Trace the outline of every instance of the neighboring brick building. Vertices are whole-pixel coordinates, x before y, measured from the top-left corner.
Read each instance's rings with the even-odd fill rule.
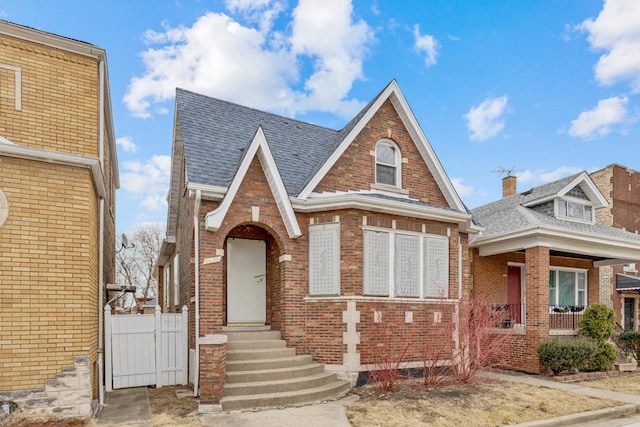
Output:
[[[608,201],[608,206],[597,212],[597,218],[599,222],[637,234],[640,232],[640,172],[618,164],[611,164],[600,170],[593,172],[590,176]],[[640,265],[632,260],[628,260],[623,264],[600,269],[600,276],[601,302],[611,306],[616,313],[616,320],[620,326],[626,330],[640,331],[639,313],[640,309],[640,276],[637,271]]]
[[[509,366],[515,369],[536,373],[544,371],[537,354],[538,345],[552,337],[575,336],[584,308],[601,300],[602,291],[599,276],[599,269],[625,262],[640,261],[640,235],[596,222],[596,216],[608,207],[607,200],[586,172],[582,172],[517,194],[516,177],[508,176],[503,181],[503,198],[495,202],[473,209],[474,218],[485,230],[471,238],[473,293],[502,308],[509,308],[512,320],[511,351],[506,360]]]
[[[268,328],[280,331],[287,344],[349,380],[378,363],[385,347],[398,352],[409,342],[405,366],[422,367],[424,352],[456,344],[455,337],[441,333],[450,328],[460,299],[469,296],[468,233],[478,230],[443,169],[394,80],[343,129],[338,131],[262,112],[182,90],[177,91],[167,235],[158,263],[164,306],[172,311],[187,303],[191,318],[192,382],[203,381],[200,392],[216,396],[201,396],[209,403],[220,399],[208,381],[225,376],[210,361],[222,354],[200,348],[222,331]]]
[[[14,401],[21,409],[34,413],[53,413],[64,416],[85,416],[91,413],[92,402],[99,398],[100,306],[104,304],[100,295],[104,284],[115,280],[115,191],[119,183],[105,51],[96,46],[0,20],[0,249],[0,401]]]

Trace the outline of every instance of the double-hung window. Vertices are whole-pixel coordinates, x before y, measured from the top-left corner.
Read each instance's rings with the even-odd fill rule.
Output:
[[[363,239],[363,295],[420,298],[448,298],[449,278],[448,239],[444,237],[392,230],[372,229],[365,229]]]
[[[377,143],[375,152],[376,168],[376,183],[397,187],[401,187],[401,156],[398,147],[390,141],[382,140]]]
[[[579,307],[585,307],[587,302],[587,273],[583,270],[565,269],[555,268],[550,270],[549,275],[549,300],[551,306],[570,307],[570,306]]]
[[[565,200],[558,199],[556,203],[557,205],[557,216],[565,219],[581,221],[592,223],[593,221],[593,210],[592,205]]]

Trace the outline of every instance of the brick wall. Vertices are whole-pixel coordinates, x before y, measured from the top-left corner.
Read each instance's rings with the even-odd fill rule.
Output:
[[[9,198],[9,218],[0,231],[0,329],[0,390],[5,398],[44,392],[23,404],[36,406],[51,401],[47,394],[71,388],[66,382],[72,371],[76,382],[89,385],[80,395],[67,393],[69,398],[82,400],[84,415],[89,413],[88,406],[98,393],[97,369],[99,270],[99,202],[89,169],[0,156],[0,187]],[[7,36],[0,35],[0,63],[21,69],[22,87],[16,88],[13,70],[0,69],[0,135],[21,146],[99,158],[99,84],[97,59]],[[104,151],[103,178],[106,188],[104,220],[104,282],[115,282],[115,172],[109,144],[114,142],[107,126],[104,132]],[[18,88],[22,99],[21,109],[14,108]],[[60,414],[78,415],[78,412],[61,409]],[[55,35],[48,35],[55,44]]]
[[[370,154],[375,151],[376,143],[382,139],[389,139],[396,143],[403,157],[407,161],[402,163],[402,187],[409,191],[409,195],[422,201],[437,206],[449,206],[413,141],[397,113],[391,102],[387,100],[351,144],[336,163],[318,185],[314,191],[318,192],[329,191],[327,192],[369,189],[375,181],[375,155]]]
[[[7,36],[0,35],[0,63],[21,68],[22,74],[22,111],[15,111],[14,85],[14,75],[12,71],[0,69],[0,78],[2,93],[0,97],[0,135],[20,145],[94,157],[98,157],[98,65],[96,60],[72,53]]]
[[[92,364],[96,359],[98,310],[97,213],[97,203],[89,170],[38,162],[0,157],[0,182],[9,202],[9,218],[0,231],[0,290],[0,390],[42,388],[46,378],[53,378],[64,367],[73,365],[74,356],[91,355]]]

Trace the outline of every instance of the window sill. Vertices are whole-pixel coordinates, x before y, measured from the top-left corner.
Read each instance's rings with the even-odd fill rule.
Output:
[[[303,301],[310,302],[329,302],[352,301],[361,301],[366,302],[370,301],[375,302],[402,303],[414,303],[435,304],[439,303],[450,304],[458,303],[459,300],[452,298],[440,299],[442,298],[423,298],[425,299],[415,298],[393,297],[393,298],[381,296],[368,296],[354,295],[352,296],[306,296]]]
[[[405,189],[398,187],[390,185],[378,183],[374,183],[370,184],[370,189],[374,189],[389,192],[405,195],[409,195],[409,191]]]

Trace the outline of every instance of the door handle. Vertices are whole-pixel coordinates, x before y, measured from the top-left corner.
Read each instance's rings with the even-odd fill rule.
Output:
[[[266,277],[266,274],[262,274],[254,276],[256,286],[257,285],[259,285],[263,283]]]

